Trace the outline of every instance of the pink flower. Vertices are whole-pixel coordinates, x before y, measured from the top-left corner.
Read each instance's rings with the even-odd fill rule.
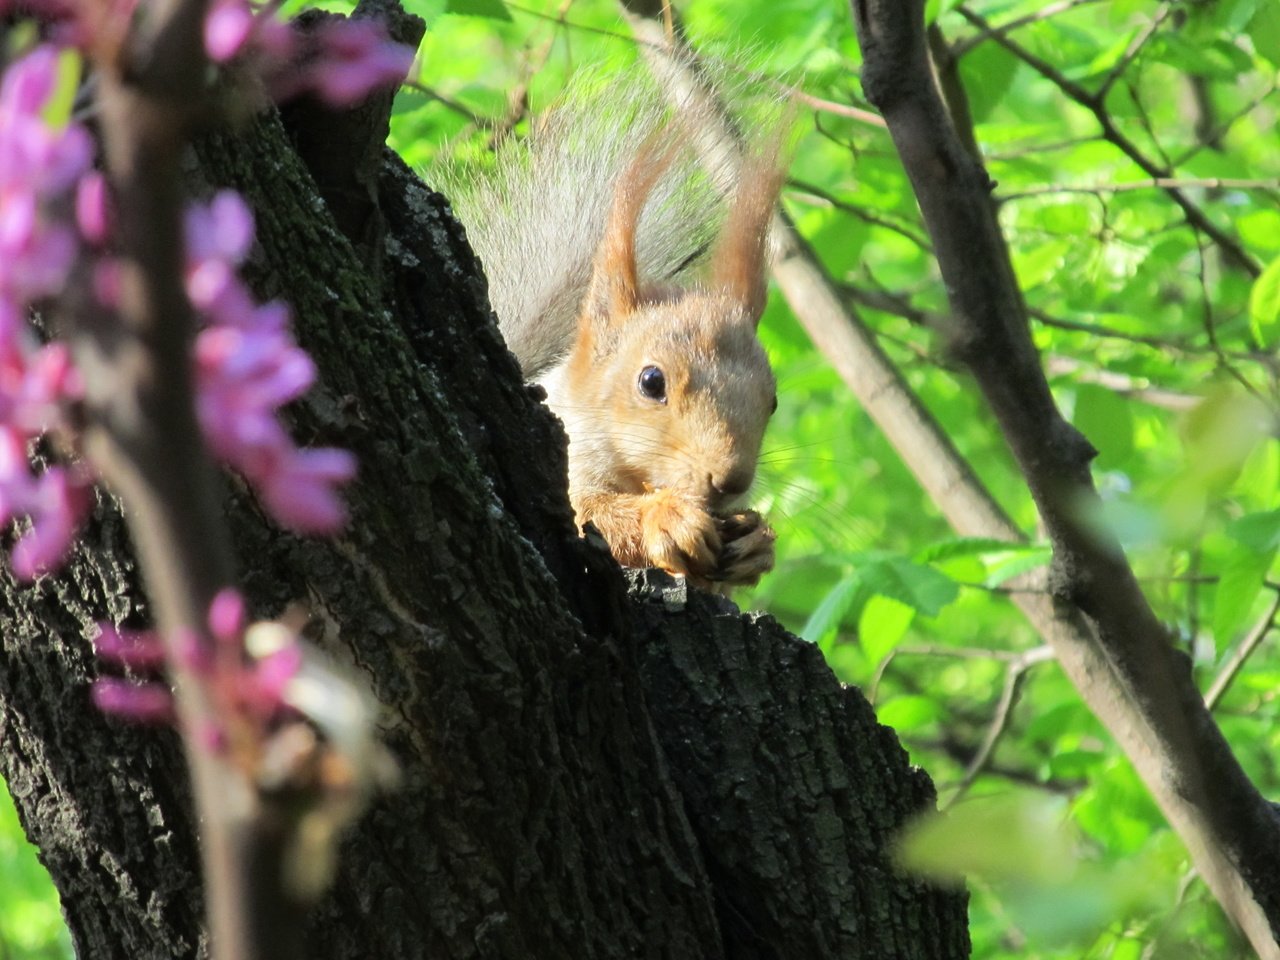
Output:
[[[217,593],[210,605],[208,616],[208,625],[214,639],[224,644],[238,644],[242,638],[247,621],[247,608],[242,595],[235,589],[225,588]]]
[[[243,263],[252,246],[254,235],[254,224],[252,212],[241,196],[233,191],[224,190],[217,193],[207,205],[195,204],[188,209],[185,218],[186,255],[189,264],[197,266],[209,260],[219,260],[235,267]]]
[[[20,579],[29,580],[52,569],[64,560],[88,511],[91,501],[88,485],[73,479],[67,469],[52,466],[38,477],[27,507],[31,520],[30,529],[20,537],[13,549],[11,559],[15,575]]]
[[[248,5],[240,0],[224,0],[213,5],[206,16],[204,35],[206,52],[215,63],[225,63],[239,54],[249,39],[255,23],[255,17]]]
[[[212,712],[198,737],[207,748],[224,754],[238,747],[250,751],[263,742],[278,721],[295,713],[287,698],[289,685],[302,668],[303,656],[298,635],[278,622],[249,623],[245,601],[236,589],[221,589],[211,603],[207,616],[212,645],[196,636],[181,635],[174,644],[183,666],[202,689],[203,699]],[[171,720],[173,703],[168,689],[157,682],[102,678],[94,682],[93,696],[100,709],[136,720]],[[143,673],[165,667],[168,655],[160,636],[153,631],[134,631],[101,624],[94,644],[100,658]]]
[[[36,116],[54,91],[57,75],[57,50],[48,44],[37,47],[6,70],[0,85],[0,111],[17,115]]]
[[[83,237],[92,244],[99,246],[105,243],[108,237],[109,223],[107,188],[105,177],[96,171],[91,171],[82,177],[77,187],[75,210],[77,224]]]
[[[328,448],[292,450],[264,477],[262,494],[271,512],[287,526],[300,532],[315,533],[330,533],[342,528],[347,518],[345,505],[334,489],[352,480],[356,471],[356,459],[348,451]]]
[[[279,20],[270,6],[257,12],[248,0],[216,0],[206,18],[204,35],[206,51],[216,64],[242,57],[255,66],[278,101],[311,92],[333,106],[348,106],[362,99],[376,88],[396,85],[404,79],[413,62],[413,50],[390,41],[382,25],[370,20],[340,20],[322,23],[307,33]]]
[[[382,25],[372,21],[349,19],[322,24],[316,31],[317,59],[309,65],[306,76],[310,85],[321,99],[334,106],[347,106],[359,102],[375,89],[397,85],[403,81],[412,65],[414,53],[410,48],[389,41]]]
[[[354,459],[343,451],[299,451],[280,420],[279,410],[308,391],[316,376],[314,363],[288,336],[289,309],[281,302],[257,305],[234,269],[246,259],[254,241],[252,214],[240,196],[223,191],[208,204],[193,207],[186,217],[188,249],[186,287],[193,304],[208,324],[197,336],[195,350],[196,412],[207,444],[217,458],[242,473],[262,498],[269,512],[282,524],[304,533],[332,532],[345,522],[345,510],[335,490],[354,475]]]
[[[94,680],[91,692],[94,703],[101,711],[139,722],[172,722],[174,718],[174,704],[172,695],[168,688],[158,683],[137,683],[116,678],[105,677]]]
[[[136,671],[156,670],[164,666],[166,659],[166,652],[158,635],[153,631],[142,631],[118,628],[108,623],[98,623],[98,632],[93,641],[95,652],[99,658],[122,665]]]

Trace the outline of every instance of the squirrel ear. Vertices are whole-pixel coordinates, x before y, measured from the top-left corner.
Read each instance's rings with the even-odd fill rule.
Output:
[[[585,316],[596,321],[622,317],[633,312],[639,301],[639,282],[637,272],[635,245],[637,228],[643,208],[656,183],[672,163],[681,144],[669,127],[659,127],[644,141],[633,160],[620,176],[615,186],[613,200],[604,235],[596,253],[584,309]]]
[[[736,191],[711,258],[711,286],[742,305],[756,323],[764,309],[767,293],[766,268],[768,233],[778,194],[785,176],[776,144],[743,160]]]

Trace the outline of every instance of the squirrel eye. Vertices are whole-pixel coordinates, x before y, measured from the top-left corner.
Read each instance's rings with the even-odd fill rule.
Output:
[[[665,375],[661,369],[653,365],[642,368],[638,381],[638,389],[646,398],[665,404],[667,399]]]
[[[778,407],[778,399],[776,393],[772,399],[771,411],[771,415],[777,411]]]

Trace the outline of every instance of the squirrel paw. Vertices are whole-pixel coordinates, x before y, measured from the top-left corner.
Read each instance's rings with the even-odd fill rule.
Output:
[[[773,568],[776,534],[772,527],[755,510],[748,510],[715,519],[723,545],[716,570],[710,578],[729,586],[754,585],[762,575]]]
[[[713,578],[718,570],[722,542],[718,522],[699,501],[670,490],[659,490],[652,493],[642,516],[643,546],[649,563],[670,573],[681,574],[702,580]]]

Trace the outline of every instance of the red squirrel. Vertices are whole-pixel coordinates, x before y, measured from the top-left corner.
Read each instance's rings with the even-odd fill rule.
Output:
[[[775,532],[758,513],[734,507],[752,484],[766,426],[776,406],[776,383],[755,330],[766,301],[767,232],[783,177],[776,150],[764,150],[742,164],[731,197],[717,198],[691,160],[681,117],[664,118],[658,108],[602,109],[600,103],[560,108],[524,145],[500,148],[496,172],[475,187],[463,187],[459,211],[489,277],[491,297],[504,336],[527,377],[545,388],[548,406],[562,419],[568,437],[569,493],[579,526],[594,525],[622,565],[657,567],[718,590],[755,582],[773,566]],[[693,282],[676,282],[696,264],[706,267]]]

